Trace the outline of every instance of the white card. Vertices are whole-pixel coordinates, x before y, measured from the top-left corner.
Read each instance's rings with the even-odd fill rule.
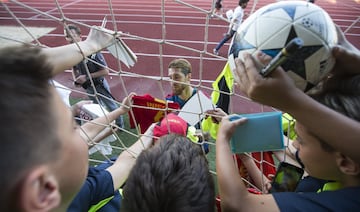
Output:
[[[213,110],[215,107],[212,102],[211,99],[206,96],[202,91],[199,91],[189,99],[180,111],[178,115],[192,126],[199,122],[204,116],[204,112],[209,110]]]

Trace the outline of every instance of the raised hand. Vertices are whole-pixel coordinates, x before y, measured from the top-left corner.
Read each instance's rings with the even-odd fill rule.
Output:
[[[280,66],[268,76],[264,78],[259,73],[260,68],[256,64],[255,60],[251,54],[245,53],[244,56],[244,61],[238,58],[235,61],[236,65],[236,69],[234,71],[234,77],[236,84],[243,93],[247,96],[253,100],[257,102],[275,107],[280,107],[288,103],[289,98],[296,94],[296,92],[302,92],[301,90],[297,89],[293,81]],[[261,63],[266,64],[271,58],[264,53],[258,52],[256,56]]]
[[[230,139],[235,131],[236,127],[240,125],[245,123],[247,119],[245,118],[241,118],[237,119],[237,118],[232,120],[232,117],[237,115],[230,115],[222,118],[219,129],[218,134],[218,140],[223,140],[230,141]]]
[[[134,95],[135,97],[136,93],[132,92],[128,95],[128,96],[123,99],[121,106],[122,110],[126,113],[130,110],[131,106],[132,102],[133,103],[132,99]]]
[[[333,46],[332,53],[336,60],[336,62],[335,66],[332,71],[333,74],[338,75],[359,74],[360,72],[360,50],[358,49],[349,42],[346,38],[344,34],[338,26],[336,27],[338,38],[338,45],[334,47]]]
[[[101,50],[111,45],[116,42],[114,38],[115,38],[114,33],[116,32],[108,30],[104,28],[96,26],[92,26],[88,35],[85,41],[86,42],[87,42],[89,46],[92,46],[94,52],[100,51]]]
[[[216,109],[206,111],[207,117],[210,116],[213,122],[218,124],[219,122],[220,124],[221,119],[228,114],[226,113],[220,108],[214,108]]]

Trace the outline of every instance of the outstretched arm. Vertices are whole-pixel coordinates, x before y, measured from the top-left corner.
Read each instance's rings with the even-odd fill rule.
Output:
[[[228,120],[230,116],[226,116],[221,121],[216,143],[216,167],[218,179],[220,198],[221,196],[221,206],[223,211],[270,211],[279,210],[272,195],[257,195],[249,193],[239,174],[232,156],[229,142],[231,137],[234,132],[236,127],[246,122],[244,118],[232,121]]]
[[[360,123],[345,116],[317,102],[300,90],[296,88],[293,81],[287,75],[284,70],[280,67],[267,77],[263,78],[259,73],[255,65],[253,57],[249,54],[245,54],[243,63],[240,59],[236,59],[236,70],[234,70],[234,77],[238,86],[248,97],[257,102],[275,107],[292,115],[299,122],[307,126],[310,130],[316,134],[330,145],[357,161],[360,162],[360,145],[359,141],[360,133]],[[260,61],[265,61],[267,56],[259,52],[258,57]]]
[[[110,46],[112,42],[115,42],[112,35],[101,30],[100,27],[93,26],[91,29],[89,34],[86,40],[76,43],[66,45],[58,47],[48,48],[43,49],[44,53],[48,56],[48,61],[53,67],[53,75],[60,73],[67,69],[70,69],[81,61],[87,56],[97,52],[104,48]]]
[[[108,136],[113,132],[110,128],[105,132],[103,132],[104,129],[108,127],[108,125],[120,116],[126,113],[130,110],[131,103],[132,97],[136,94],[134,93],[130,93],[129,96],[125,97],[120,107],[113,111],[105,115],[88,122],[81,126],[82,132],[81,130],[81,135],[84,140],[88,143],[93,142],[91,143],[96,143],[96,141],[99,141]]]
[[[152,124],[145,133],[145,134],[140,137],[139,140],[126,150],[123,151],[119,156],[113,165],[107,168],[107,171],[109,171],[112,177],[114,185],[114,190],[118,189],[123,185],[127,178],[132,168],[135,164],[137,156],[145,149],[149,148],[152,145],[153,141],[153,129],[155,126],[155,124]]]

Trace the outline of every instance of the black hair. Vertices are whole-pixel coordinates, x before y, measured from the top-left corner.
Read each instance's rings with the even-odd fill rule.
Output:
[[[249,2],[249,0],[239,0],[238,5],[241,5]]]
[[[129,212],[136,212],[140,211],[145,212],[207,212],[214,211],[215,203],[215,199],[214,184],[212,176],[209,170],[206,158],[200,146],[192,142],[187,137],[172,134],[161,137],[157,144],[149,149],[142,152],[137,159],[137,161],[130,174],[123,190],[122,211]]]
[[[312,98],[324,105],[348,117],[360,122],[360,74],[355,75],[347,76],[334,76],[327,79],[323,83],[321,88],[314,93],[310,95]],[[327,151],[334,151],[334,149],[329,145],[316,136],[314,135],[316,137],[320,140],[322,147]]]

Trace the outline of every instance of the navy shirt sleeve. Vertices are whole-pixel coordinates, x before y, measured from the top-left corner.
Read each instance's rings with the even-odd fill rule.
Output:
[[[91,206],[96,204],[100,201],[109,197],[113,196],[115,193],[113,185],[112,177],[108,171],[101,169],[90,167],[88,175],[86,180],[80,191],[76,196],[70,205],[67,211],[70,212],[88,211]]]
[[[179,104],[181,109],[184,105],[185,105],[187,101],[182,100],[179,96],[172,94],[170,94],[165,97],[166,100],[175,102]],[[189,99],[196,94],[197,90],[198,89],[194,88],[193,92],[190,98]]]

